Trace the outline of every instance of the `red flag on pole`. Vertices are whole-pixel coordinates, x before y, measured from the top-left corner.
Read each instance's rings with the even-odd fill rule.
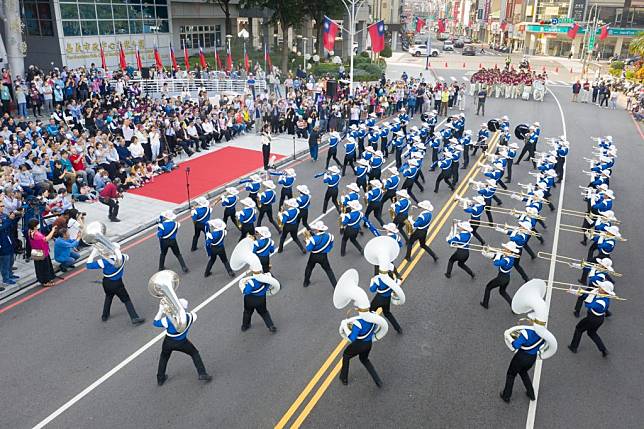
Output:
[[[268,45],[265,45],[265,60],[267,68],[267,72],[268,70],[270,72],[272,69],[272,63],[271,59]]]
[[[445,32],[446,28],[445,27],[445,20],[443,19],[438,19],[437,23],[438,27],[438,33],[442,33]]]
[[[609,25],[607,24],[603,26],[602,25],[600,34],[599,39],[601,41],[605,40],[608,37],[609,33]]]
[[[140,52],[137,45],[135,52],[135,56],[137,68],[140,72],[142,69],[142,61],[141,57]]]
[[[504,32],[505,32],[506,29],[508,24],[505,20],[501,22],[500,27],[501,31]]]
[[[232,56],[231,52],[230,45],[228,45],[227,50],[226,69],[229,72],[231,72],[233,68],[233,63]]]
[[[368,27],[368,31],[370,36],[372,52],[376,53],[381,52],[384,48],[384,22],[385,21],[381,20]]]
[[[184,57],[184,65],[187,72],[191,71],[190,70],[189,56],[187,48],[184,41],[183,45]]]
[[[337,34],[339,27],[337,23],[331,19],[326,16],[325,15],[323,25],[323,44],[324,48],[328,51],[334,51],[334,45]]]
[[[160,54],[156,45],[154,47],[154,53],[155,63],[157,70],[161,71],[163,68],[163,64],[161,59]]]
[[[575,39],[580,27],[577,23],[574,23],[572,27],[567,31],[567,37],[571,39]]]
[[[221,59],[218,53],[217,49],[216,48],[214,53],[215,55],[215,60],[217,67],[218,70],[223,70]]]
[[[178,71],[179,70],[179,66],[178,66],[174,50],[171,44],[170,47],[170,55],[172,67],[174,71]]]
[[[416,25],[415,29],[416,33],[420,33],[422,29],[426,24],[426,21],[423,19],[419,17],[416,17]]]
[[[106,60],[102,44],[100,46],[100,52],[101,62],[102,68],[106,71],[107,71],[107,67]]]
[[[119,62],[121,70],[123,71],[127,68],[127,64],[125,54],[123,47],[121,43],[119,43]]]
[[[246,73],[248,73],[250,69],[249,58],[246,50],[245,43],[244,45],[244,66]]]
[[[200,64],[202,68],[203,69],[207,68],[207,64],[206,60],[205,55],[201,46],[199,46],[199,54]]]

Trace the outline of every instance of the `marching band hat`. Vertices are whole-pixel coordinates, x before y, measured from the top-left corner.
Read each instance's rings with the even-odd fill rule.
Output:
[[[487,179],[486,181],[489,186],[494,186],[494,188],[497,184],[497,181],[493,179]]]
[[[199,197],[195,199],[195,203],[196,203],[198,207],[207,207],[209,206],[209,202],[208,201],[205,197]]]
[[[372,179],[374,180],[370,180],[369,183],[372,186],[378,188],[382,188],[382,186],[383,186],[381,181],[377,179]]]
[[[465,220],[467,221],[462,221],[457,223],[457,227],[460,229],[470,232],[474,231],[469,221]]]
[[[288,206],[292,208],[297,208],[300,206],[295,198],[288,198],[290,199],[286,199],[284,203]]]
[[[478,195],[472,198],[472,200],[478,204],[485,204],[485,198],[482,196]]]
[[[285,174],[290,177],[296,177],[296,173],[294,169],[292,168],[288,168],[284,170]]]
[[[275,183],[273,181],[269,180],[262,182],[262,184],[263,186],[269,189],[274,190],[276,187]]]
[[[619,231],[619,227],[615,225],[612,225],[605,228],[605,232],[606,232],[616,237],[621,237],[621,235]]]
[[[398,175],[399,173],[398,169],[394,166],[390,167],[389,166],[388,171],[393,175]]]
[[[314,230],[322,232],[323,232],[329,229],[328,228],[321,220],[319,221],[317,221],[310,225],[311,229]]]
[[[262,226],[258,226],[260,227],[256,227],[255,230],[262,238],[269,238],[271,237],[271,233],[268,227]]]
[[[260,183],[262,181],[260,176],[258,174],[254,174],[250,176],[250,180],[254,183]]]
[[[418,207],[419,207],[425,210],[432,211],[435,209],[429,200],[424,200],[418,203]]]
[[[366,159],[362,158],[358,160],[357,163],[358,164],[365,166],[369,166],[369,162]]]
[[[235,196],[239,194],[239,190],[237,188],[233,187],[227,187],[225,190],[226,194],[230,195]]]
[[[349,206],[353,211],[358,211],[362,210],[362,206],[359,201],[355,200],[353,200],[347,203],[348,208]]]
[[[600,289],[610,295],[615,295],[614,290],[614,284],[607,280],[605,281],[600,281],[596,283],[599,288]]]
[[[299,192],[308,195],[310,195],[310,190],[309,190],[307,185],[298,185],[296,188]]]
[[[172,210],[168,210],[161,212],[161,217],[163,217],[163,218],[171,221],[176,219],[177,216],[176,215]]]
[[[519,253],[519,249],[516,243],[512,241],[501,244],[503,245],[502,246],[502,247],[512,252],[513,253]]]
[[[419,161],[416,159],[413,158],[408,161],[408,164],[411,166],[417,167],[419,165]]]
[[[226,226],[222,219],[213,219],[207,222],[211,231],[221,231],[225,230]]]
[[[609,258],[600,258],[596,260],[597,263],[608,270],[609,271],[614,271],[614,269],[612,267],[612,260]]]
[[[351,190],[355,192],[360,192],[360,189],[358,185],[354,182],[347,184],[346,187]]]
[[[396,191],[396,195],[407,199],[409,198],[409,194],[408,194],[407,190],[403,189]]]
[[[256,204],[254,200],[249,197],[247,197],[243,199],[242,198],[241,203],[246,207],[251,208],[255,208],[256,206]]]
[[[336,174],[340,173],[340,169],[336,166],[334,165],[330,167],[329,166],[328,171]]]
[[[390,223],[383,225],[383,229],[387,231],[398,235],[399,231],[397,227],[394,223]]]

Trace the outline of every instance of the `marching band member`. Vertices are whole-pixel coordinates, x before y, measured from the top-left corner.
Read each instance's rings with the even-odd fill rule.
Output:
[[[511,183],[512,179],[512,167],[514,163],[514,158],[516,157],[518,148],[519,148],[518,144],[514,142],[508,143],[507,155],[505,155],[507,162],[507,173],[505,183]]]
[[[271,237],[270,230],[266,227],[259,226],[255,228],[256,232],[253,243],[253,253],[257,256],[261,263],[264,274],[270,271],[270,258],[275,251],[275,244]]]
[[[341,195],[340,202],[344,209],[346,210],[347,204],[352,201],[359,201],[360,197],[360,189],[356,183],[353,182],[345,185],[349,192]]]
[[[385,159],[388,159],[389,152],[388,137],[390,129],[390,125],[388,122],[384,122],[379,134],[381,142],[381,150],[383,153]]]
[[[348,211],[340,215],[340,220],[342,236],[341,245],[341,256],[344,257],[346,253],[346,245],[349,240],[362,255],[363,249],[357,239],[357,237],[361,229],[361,223],[363,220],[363,214],[361,213],[362,207],[358,200],[351,200],[346,205]]]
[[[463,148],[463,165],[460,169],[466,170],[468,167],[470,159],[469,154],[471,143],[471,130],[466,130],[463,137],[458,140],[458,142]]]
[[[332,201],[339,215],[341,211],[338,202],[338,186],[341,179],[340,173],[340,169],[336,166],[331,166],[323,176],[324,177],[323,181],[327,186],[327,188],[324,199],[322,213],[326,213],[328,205],[329,200]]]
[[[299,247],[303,254],[307,253],[298,238],[298,225],[301,218],[301,210],[298,201],[294,199],[289,199],[285,201],[287,209],[279,213],[280,219],[283,226],[281,232],[280,240],[278,248],[278,253],[282,253],[285,240],[286,240],[286,236],[290,234],[295,244]]]
[[[188,301],[184,299],[179,299],[180,304],[183,306],[185,318],[185,329],[179,331],[173,324],[170,318],[166,316],[166,309],[164,305],[160,304],[159,309],[154,319],[153,326],[165,329],[166,333],[162,347],[158,365],[157,378],[158,385],[161,386],[165,383],[168,377],[166,373],[167,364],[173,351],[177,351],[189,355],[192,359],[198,374],[198,379],[207,383],[212,380],[212,376],[207,373],[205,366],[198,350],[187,337],[189,330],[197,319],[196,313],[186,311],[188,307]]]
[[[486,244],[484,239],[480,235],[478,232],[478,228],[480,227],[480,220],[486,206],[484,197],[480,195],[475,196],[470,200],[461,198],[456,195],[455,197],[457,200],[465,203],[464,212],[470,215],[470,224],[472,227],[472,234],[482,245]]]
[[[409,211],[412,205],[409,199],[409,196],[406,190],[402,189],[396,192],[396,201],[391,206],[392,214],[393,212],[392,221],[393,223],[404,237],[405,241],[409,241],[409,238],[404,231],[404,227],[405,223],[409,216]]]
[[[206,238],[205,247],[209,260],[206,266],[204,277],[210,277],[212,267],[218,257],[219,257],[225,268],[229,276],[234,278],[235,274],[231,268],[226,253],[224,243],[224,239],[227,234],[226,224],[220,219],[209,220],[206,227],[207,229],[205,233]]]
[[[418,166],[420,162],[416,159],[409,159],[407,167],[403,166],[402,171],[403,177],[405,177],[402,187],[402,189],[406,190],[410,197],[417,203],[419,201],[414,194],[412,190],[413,185],[417,182],[419,170]]]
[[[487,309],[489,308],[489,300],[491,291],[495,288],[499,287],[499,294],[511,305],[511,299],[506,290],[510,282],[510,273],[514,265],[515,259],[520,251],[515,243],[511,241],[502,244],[503,250],[493,252],[483,251],[482,255],[493,260],[494,267],[498,267],[498,273],[495,278],[488,282],[485,289],[483,301],[480,302],[480,305]]]
[[[371,189],[366,193],[365,198],[368,203],[364,216],[367,219],[369,219],[369,214],[373,212],[375,217],[382,227],[384,223],[382,219],[382,199],[383,195],[382,184],[378,179],[374,179],[369,182]]]
[[[210,219],[211,213],[211,209],[208,200],[204,197],[200,197],[195,200],[196,206],[191,212],[191,215],[194,226],[194,233],[192,241],[191,251],[196,251],[199,237],[202,231],[203,231],[205,235],[205,230],[207,223]]]
[[[402,164],[402,154],[407,143],[405,137],[404,133],[400,130],[394,132],[394,137],[393,141],[395,148],[395,160],[396,160],[395,164],[397,168],[401,168]]]
[[[224,210],[223,219],[224,223],[228,223],[229,218],[233,220],[233,225],[237,226],[235,222],[236,218],[236,205],[238,201],[238,197],[239,191],[234,187],[227,187],[225,191],[221,198],[221,204]]]
[[[436,110],[432,110],[424,121],[426,121],[425,122],[429,128],[429,135],[433,135],[436,126],[438,121],[437,115],[437,111]]]
[[[485,207],[490,209],[492,198],[496,201],[497,205],[502,205],[502,201],[495,194],[497,189],[496,186],[496,181],[493,179],[488,179],[483,183],[478,184],[482,186],[477,190],[478,194],[483,197],[485,201]],[[490,223],[493,223],[493,219],[492,214],[490,210],[486,210],[486,215]]]
[[[241,203],[244,207],[242,210],[237,212],[236,217],[237,221],[240,226],[241,235],[240,237],[240,241],[248,235],[255,235],[255,229],[256,211],[255,209],[256,205],[254,199],[247,197],[243,199],[242,198]]]
[[[487,151],[488,145],[488,141],[490,137],[490,133],[486,123],[482,123],[479,131],[476,144],[472,146],[474,146],[474,150],[472,156],[476,155],[477,150],[480,148],[482,152]]]
[[[280,174],[278,180],[278,184],[281,185],[280,198],[278,206],[278,210],[281,210],[284,202],[286,199],[293,198],[293,193],[292,188],[294,184],[296,177],[296,171],[292,168],[288,168],[284,170],[283,174]]]
[[[509,236],[510,241],[514,242],[519,250],[518,256],[514,260],[514,267],[526,283],[529,279],[529,278],[519,263],[524,248],[533,260],[537,257],[527,243],[531,236],[530,234],[532,230],[530,221],[525,221],[519,222],[519,227],[509,228],[495,227],[495,230]]]
[[[366,149],[364,143],[367,133],[366,125],[363,123],[358,126],[357,134],[358,144],[358,148],[359,152],[358,156],[362,156]]]
[[[370,129],[368,137],[369,147],[373,149],[374,151],[377,149],[378,145],[378,141],[380,140],[379,129],[377,126],[374,126]]]
[[[428,228],[431,222],[433,215],[433,206],[427,199],[418,203],[418,207],[423,210],[417,214],[415,218],[409,217],[408,221],[412,223],[413,230],[407,242],[407,251],[404,259],[410,261],[411,257],[412,249],[416,241],[418,241],[421,248],[427,252],[434,260],[435,263],[438,259],[436,255],[426,243]]]
[[[617,226],[613,225],[613,226],[606,227],[605,231],[601,234],[596,235],[592,237],[593,244],[589,249],[587,260],[590,262],[594,262],[598,259],[603,258],[609,258],[616,244],[616,238],[620,238],[621,235]],[[588,271],[584,271],[580,280],[581,283],[585,284],[588,275]],[[597,254],[593,253],[597,250]]]
[[[101,319],[104,322],[109,320],[112,301],[115,295],[119,298],[124,305],[130,317],[132,324],[137,325],[141,324],[146,320],[138,315],[122,280],[126,263],[129,259],[128,255],[120,253],[120,244],[114,243],[116,250],[114,254],[107,257],[100,255],[96,248],[93,249],[87,261],[86,265],[87,269],[101,269],[103,274],[102,283],[105,297]]]
[[[429,143],[432,150],[432,156],[431,160],[432,162],[431,166],[429,170],[431,172],[435,171],[436,166],[438,163],[440,146],[441,144],[441,135],[435,132],[433,138],[431,138]]]
[[[328,254],[333,248],[334,239],[333,235],[327,232],[328,228],[322,221],[317,221],[311,225],[312,236],[306,240],[306,249],[310,254],[306,266],[303,287],[308,287],[310,284],[310,276],[316,264],[320,265],[327,275],[332,287],[335,288],[336,282],[336,278],[329,263]]]
[[[563,172],[565,164],[569,151],[569,143],[565,136],[561,136],[559,140],[556,141],[556,155],[557,161],[555,167],[555,171],[558,177],[557,183],[561,183],[563,176]]]
[[[272,181],[269,180],[262,183],[265,189],[265,190],[258,195],[259,201],[259,215],[257,221],[257,226],[261,226],[264,215],[266,215],[270,223],[275,227],[278,232],[281,230],[275,221],[273,215],[273,204],[276,198],[275,190],[276,186]]]
[[[260,190],[262,181],[260,176],[257,174],[253,174],[245,184],[245,190],[249,193],[248,197],[252,199],[258,206],[258,198],[257,196]]]
[[[601,352],[603,357],[607,356],[608,352],[602,340],[596,332],[603,323],[610,304],[610,300],[609,296],[615,295],[613,282],[607,281],[601,281],[597,283],[598,287],[595,292],[589,293],[585,301],[585,305],[588,311],[587,316],[576,325],[573,338],[568,348],[574,353],[576,353],[583,334],[585,331]],[[601,298],[598,294],[604,295]]]
[[[311,199],[310,191],[306,185],[300,185],[296,187],[300,194],[296,200],[298,204],[299,213],[299,217],[303,226],[308,230],[310,230],[310,226],[308,223],[308,216]]]
[[[375,179],[379,180],[381,176],[381,168],[384,163],[382,153],[379,149],[373,152],[373,155],[369,161],[370,165],[369,176],[371,180]]]
[[[445,277],[450,278],[454,262],[474,279],[476,274],[466,265],[466,262],[469,258],[469,244],[471,240],[473,230],[469,221],[462,221],[460,222],[455,222],[447,238],[447,241],[450,246],[456,248],[454,253],[450,256],[445,274]]]
[[[369,162],[364,159],[359,159],[355,168],[356,180],[357,185],[362,188],[364,192],[367,192],[367,184],[369,168]]]
[[[332,159],[336,162],[338,166],[346,168],[346,164],[343,165],[337,158],[337,147],[339,143],[341,138],[339,132],[334,131],[329,134],[329,147],[326,160],[325,169],[329,169],[330,160]]]
[[[379,264],[379,273],[371,278],[369,290],[375,294],[370,304],[370,311],[375,312],[378,308],[382,308],[382,314],[396,330],[398,334],[402,334],[403,330],[394,315],[392,314],[390,309],[392,297],[392,293],[400,292],[402,290],[400,286],[401,281],[397,279],[393,271],[394,265],[390,262],[386,265],[384,261]]]
[[[349,164],[356,175],[356,165],[355,167],[356,157],[356,142],[354,138],[350,136],[345,140],[344,144],[345,150],[345,154],[342,165],[342,176],[344,177],[346,173],[346,168]]]
[[[161,251],[159,259],[159,271],[165,270],[164,263],[168,251],[170,248],[178,260],[184,273],[190,272],[182,256],[177,242],[176,237],[180,224],[175,221],[176,215],[172,210],[168,210],[161,213],[159,222],[157,225],[157,237],[159,238]]]
[[[439,187],[441,181],[445,181],[451,190],[454,191],[455,189],[453,184],[449,181],[451,174],[452,170],[453,156],[452,152],[447,149],[445,149],[443,153],[443,158],[439,160],[437,165],[440,167],[441,171],[437,177],[435,183],[434,193],[438,193]]]
[[[582,245],[586,246],[587,244],[588,235],[591,235],[591,239],[597,236],[600,232],[604,232],[607,227],[612,225],[613,222],[618,221],[614,214],[614,211],[608,210],[603,212],[601,216],[594,219],[591,225],[592,229],[592,234],[584,234],[581,243]],[[593,245],[597,245],[595,241],[593,241]]]
[[[533,160],[534,156],[539,135],[535,126],[533,125],[529,127],[529,131],[526,135],[524,146],[517,160],[516,165],[518,165],[523,157],[527,152],[528,156],[528,160]],[[533,162],[536,169],[536,164]]]
[[[383,184],[385,192],[382,199],[382,203],[384,204],[395,196],[400,180],[398,169],[394,166],[387,168],[387,170],[390,174],[384,182]]]
[[[582,264],[571,264],[572,268],[582,269],[585,273],[587,270],[586,278],[586,282],[579,278],[578,282],[589,287],[589,289],[584,288],[584,290],[589,291],[597,287],[598,283],[607,280],[614,283],[613,279],[609,273],[614,272],[612,265],[612,260],[608,258],[599,258],[594,263],[595,265],[591,267],[585,266]],[[574,313],[575,317],[579,317],[581,308],[588,294],[582,293],[577,299],[574,309]],[[610,317],[610,312],[607,312],[607,317]]]
[[[459,170],[461,154],[463,153],[464,147],[456,142],[458,141],[454,139],[455,143],[452,147],[451,145],[452,160],[451,173],[450,171],[451,182],[453,187],[456,187],[459,181]]]

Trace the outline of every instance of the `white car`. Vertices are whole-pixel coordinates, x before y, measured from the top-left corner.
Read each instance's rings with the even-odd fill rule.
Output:
[[[454,51],[454,44],[450,41],[444,41],[443,44],[443,51]]]
[[[408,52],[412,55],[416,57],[423,56],[427,56],[428,54],[427,44],[413,44],[408,50]],[[433,57],[437,57],[439,54],[439,50],[435,48],[431,48],[431,53],[429,54]]]

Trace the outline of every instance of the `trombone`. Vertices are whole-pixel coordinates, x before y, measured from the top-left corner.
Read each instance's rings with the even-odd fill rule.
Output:
[[[587,261],[559,255],[554,255],[555,261],[570,266],[571,268],[582,269],[586,267],[600,271],[606,271],[606,269],[602,267],[598,264]],[[547,260],[551,260],[553,256],[551,253],[543,252],[538,252],[536,257]],[[616,277],[622,277],[622,274],[617,272],[611,272],[610,275]]]
[[[494,229],[499,228],[511,230],[521,230],[525,231],[525,233],[535,237],[540,237],[541,234],[533,230],[528,230],[522,227],[518,226],[513,226],[506,224],[508,223],[503,224],[491,222],[479,221],[478,226],[482,227]]]
[[[513,216],[520,215],[525,215],[530,217],[536,219],[544,221],[546,217],[539,215],[528,215],[527,212],[515,209],[511,209],[499,207],[485,207],[485,210],[492,212],[496,212],[504,214],[508,214]]]
[[[469,250],[471,250],[483,253],[501,253],[506,256],[518,257],[518,253],[512,252],[503,248],[498,248],[492,247],[488,245],[482,245],[471,243],[469,245]],[[464,248],[464,246],[460,246],[455,244],[450,244],[450,247],[457,248]]]
[[[562,231],[577,233],[583,234],[590,238],[590,237],[595,236],[599,236],[605,238],[614,239],[620,241],[627,241],[627,239],[620,237],[613,236],[613,235],[604,231],[600,231],[588,228],[579,227],[574,225],[561,224],[559,229]]]
[[[574,295],[594,295],[598,297],[607,297],[619,301],[626,301],[627,299],[614,295],[598,293],[596,288],[593,290],[587,290],[582,286],[576,284],[564,282],[556,281],[552,281],[553,284],[557,284],[569,287],[546,286],[549,288],[556,290],[564,291]],[[543,280],[547,283],[549,281]]]
[[[586,218],[588,217],[595,220],[599,219],[603,221],[605,220],[610,222],[615,225],[620,225],[622,222],[615,220],[608,220],[606,217],[599,214],[595,214],[590,212],[585,212],[574,210],[561,208],[561,214],[572,216]]]
[[[549,203],[549,200],[545,199],[546,198],[539,197],[536,195],[530,195],[526,193],[522,192],[511,191],[496,189],[496,193],[503,195],[510,195],[508,196],[518,195],[521,197],[528,198],[544,203]]]

